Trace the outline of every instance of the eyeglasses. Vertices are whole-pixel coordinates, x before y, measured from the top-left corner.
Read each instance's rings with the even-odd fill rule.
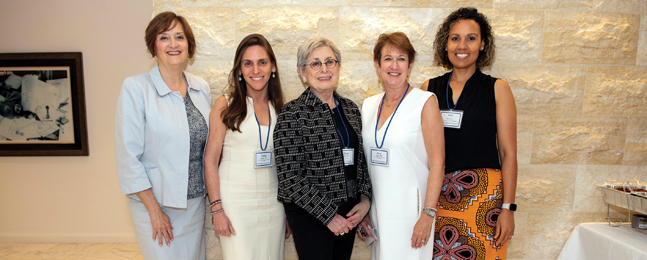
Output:
[[[318,60],[315,60],[308,64],[313,70],[318,71],[322,68],[322,62]],[[337,65],[338,61],[333,59],[328,59],[323,62],[327,68],[327,69],[331,69],[335,67]]]

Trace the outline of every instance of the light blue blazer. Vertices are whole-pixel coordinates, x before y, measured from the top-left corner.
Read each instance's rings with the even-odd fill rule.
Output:
[[[115,156],[121,192],[134,199],[139,200],[135,193],[151,188],[157,202],[166,207],[181,208],[187,208],[188,171],[190,144],[189,128],[184,101],[179,92],[172,92],[163,80],[159,71],[158,64],[148,72],[125,79],[118,101],[116,110],[115,135]],[[211,106],[209,85],[206,81],[192,74],[184,72],[189,86],[188,91],[192,101],[209,126],[209,115]]]

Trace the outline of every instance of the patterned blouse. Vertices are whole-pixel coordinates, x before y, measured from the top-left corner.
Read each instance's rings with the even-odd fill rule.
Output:
[[[187,93],[185,99],[185,104],[190,134],[189,172],[187,199],[190,199],[204,196],[204,184],[205,186],[203,163],[205,145],[207,140],[208,128],[204,118],[198,109],[194,105],[187,90]]]
[[[332,113],[328,105],[324,103],[307,88],[298,98],[285,104],[278,115],[277,123],[274,133],[275,158],[279,183],[278,192],[278,200],[287,203],[294,203],[314,216],[324,224],[328,224],[338,211],[338,203],[349,200],[345,179],[342,145],[335,127]],[[371,198],[371,184],[368,172],[363,149],[358,149],[357,160],[355,164],[357,168],[357,176],[355,188],[355,194],[364,194]],[[361,118],[360,111],[354,102],[341,96],[334,92],[333,94],[341,104],[341,108],[348,119],[349,123],[358,135],[359,147],[363,147],[361,135]]]

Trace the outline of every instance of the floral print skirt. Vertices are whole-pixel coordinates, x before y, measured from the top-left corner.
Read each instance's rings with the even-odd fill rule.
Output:
[[[483,260],[506,259],[507,242],[498,248],[494,239],[496,222],[501,210],[503,199],[502,175],[500,170],[487,168],[459,170],[445,174],[440,198],[438,204],[438,210],[434,238],[434,247],[433,260],[453,259],[466,260]]]

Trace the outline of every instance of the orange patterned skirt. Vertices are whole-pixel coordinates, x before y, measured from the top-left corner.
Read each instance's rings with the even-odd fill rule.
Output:
[[[500,170],[488,168],[480,168],[478,169],[469,169],[446,173],[438,203],[437,221],[435,226],[433,259],[442,260],[450,259],[471,260],[502,260],[506,259],[507,242],[500,247],[495,246],[494,238],[496,221],[500,213],[503,200],[503,194],[502,175]]]

